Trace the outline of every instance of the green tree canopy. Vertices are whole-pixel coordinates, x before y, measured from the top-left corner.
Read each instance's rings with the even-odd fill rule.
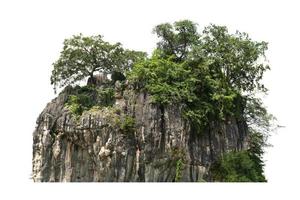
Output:
[[[103,40],[103,38],[101,35],[86,37],[81,34],[69,38],[64,41],[64,45],[59,58],[53,65],[54,68],[52,72],[51,78],[51,82],[54,86],[54,88],[59,87],[63,87],[67,85],[72,84],[83,79],[87,77],[93,78],[93,74],[96,72],[111,73],[115,71],[123,73],[126,70],[130,69],[133,63],[140,59],[145,57],[146,53],[129,50],[124,49],[120,43],[112,44]]]
[[[245,109],[250,108],[247,105],[253,104],[254,96],[251,95],[257,91],[265,92],[266,90],[261,82],[264,72],[270,68],[265,61],[265,50],[267,50],[267,43],[254,41],[245,33],[237,32],[234,34],[229,33],[226,27],[222,26],[211,25],[204,28],[202,32],[198,34],[196,24],[188,20],[182,20],[173,24],[167,23],[161,24],[155,27],[154,31],[160,39],[154,52],[151,58],[136,65],[130,75],[130,79],[140,87],[142,87],[152,94],[154,102],[162,104],[170,104],[179,102],[186,105],[186,110],[185,115],[199,124],[205,124],[204,122],[220,119],[224,120],[227,116],[238,115],[246,118]]]
[[[265,71],[269,69],[269,66],[265,62],[265,52],[267,49],[267,43],[254,41],[247,34],[238,31],[234,34],[230,34],[225,26],[209,25],[211,26],[206,27],[200,37],[200,44],[193,49],[192,58],[198,57],[205,58],[210,64],[211,71],[226,84],[231,86],[241,91],[251,92],[255,89],[265,91],[264,85],[260,82]]]
[[[159,54],[162,58],[166,58],[173,56],[175,62],[192,61],[199,63],[199,61],[206,61],[209,65],[210,70],[213,75],[221,80],[224,87],[227,85],[246,92],[251,92],[256,89],[263,91],[267,90],[261,82],[260,82],[265,71],[269,69],[269,66],[264,62],[265,58],[265,52],[267,49],[267,43],[254,41],[247,34],[238,31],[234,34],[230,34],[225,26],[212,25],[205,27],[201,33],[198,33],[196,24],[188,20],[183,20],[174,23],[173,25],[169,23],[165,23],[155,26],[154,31],[160,40],[157,44],[156,54]]]
[[[158,25],[153,29],[153,32],[157,34],[157,35],[161,40],[156,44],[158,45],[158,49],[161,50],[164,56],[174,56],[176,61],[181,61],[185,59],[186,58],[189,51],[192,46],[193,45],[197,44],[199,37],[197,30],[196,24],[191,21],[187,20],[184,20],[176,22],[173,25],[169,23],[166,23]]]

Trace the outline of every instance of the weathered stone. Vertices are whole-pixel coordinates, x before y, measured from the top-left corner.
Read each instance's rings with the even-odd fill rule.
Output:
[[[124,105],[120,108],[119,104],[111,108],[104,108],[98,111],[86,112],[77,120],[64,106],[68,95],[72,88],[68,87],[56,98],[49,103],[40,115],[37,121],[37,126],[33,135],[33,181],[38,182],[58,181],[87,182],[115,182],[130,181],[169,182],[177,180],[185,182],[206,181],[211,180],[208,171],[211,164],[219,155],[232,150],[239,150],[247,148],[247,128],[246,123],[233,118],[226,120],[229,122],[211,122],[209,128],[201,134],[197,134],[192,131],[189,124],[182,116],[180,105],[173,105],[162,108],[151,103],[149,94],[143,93],[135,93],[130,89],[123,91]],[[135,132],[132,134],[122,131],[117,121],[126,115],[132,116],[135,120]],[[176,165],[180,158],[183,164],[179,170]],[[181,177],[176,177],[176,171],[180,170]]]

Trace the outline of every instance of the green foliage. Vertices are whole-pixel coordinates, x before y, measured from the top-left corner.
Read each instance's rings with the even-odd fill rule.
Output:
[[[126,115],[124,118],[125,119],[122,119],[121,123],[120,128],[123,132],[124,133],[129,134],[133,134],[135,130],[135,119],[133,117],[129,116]]]
[[[181,158],[177,160],[176,165],[176,169],[175,182],[181,181],[180,180],[182,177],[183,163],[182,159]]]
[[[64,41],[64,45],[59,58],[53,65],[53,69],[51,77],[51,82],[54,86],[55,90],[57,86],[59,87],[63,87],[67,85],[72,84],[78,81],[82,80],[87,77],[93,78],[94,71],[100,72],[111,73],[115,71],[123,72],[131,68],[131,65],[138,60],[144,58],[146,53],[129,50],[124,50],[120,43],[112,44],[103,40],[101,35],[86,37],[81,34],[73,37]]]
[[[71,113],[77,116],[79,116],[81,115],[83,111],[90,109],[94,104],[95,106],[95,95],[96,91],[93,87],[87,86],[82,87],[78,86],[76,86],[73,91],[72,94],[70,94],[66,103],[66,107],[71,111]]]
[[[197,31],[196,24],[187,20],[176,22],[172,25],[168,23],[162,24],[155,27],[154,31],[160,39],[157,48],[150,59],[137,63],[129,74],[129,79],[134,86],[139,89],[148,91],[152,96],[153,103],[165,105],[176,104],[184,105],[184,117],[188,119],[196,131],[200,132],[207,126],[209,121],[216,121],[225,120],[229,117],[233,116],[239,119],[246,117],[244,110],[248,103],[251,102],[247,100],[253,98],[253,91],[260,91],[265,92],[266,90],[260,82],[265,71],[270,68],[263,63],[264,53],[268,45],[264,42],[256,42],[251,40],[247,34],[238,32],[235,34],[230,34],[226,27],[211,25],[205,28],[201,35]]]
[[[210,76],[207,64],[205,63],[200,63],[196,65],[190,62],[175,62],[171,59],[164,59],[155,55],[150,59],[146,60],[135,65],[128,78],[133,85],[137,88],[148,91],[152,96],[152,102],[163,105],[178,104],[184,105],[184,116],[189,120],[200,133],[210,120],[225,120],[226,116],[232,115],[236,107],[234,103],[239,96],[238,92],[229,87],[223,87],[221,80],[215,79]]]
[[[190,89],[189,84],[195,84],[193,79],[189,79],[190,70],[184,68],[184,65],[175,63],[170,60],[153,57],[153,58],[137,64],[129,75],[129,79],[137,85],[137,87],[145,89],[151,93],[153,97],[153,103],[167,104],[185,101],[192,101],[193,97],[188,89]]]
[[[255,132],[251,131],[249,135],[250,136],[250,140],[249,145],[250,147],[248,151],[250,157],[252,161],[254,161],[256,165],[256,169],[259,174],[263,174],[264,161],[263,160],[264,148],[266,145],[266,138],[263,134],[259,132]]]
[[[130,82],[138,89],[148,91],[152,96],[153,103],[164,105],[178,104],[184,107],[183,116],[190,121],[192,130],[200,133],[213,121],[224,121],[231,116],[242,121],[246,120],[250,133],[250,149],[246,151],[229,153],[215,163],[211,170],[214,181],[266,181],[263,172],[263,151],[273,118],[262,105],[261,100],[254,96],[256,92],[266,92],[267,90],[261,82],[264,72],[270,68],[264,62],[267,43],[252,41],[246,33],[229,34],[226,27],[211,25],[205,28],[202,34],[198,34],[194,23],[187,21],[180,21],[172,25],[167,23],[156,26],[154,30],[160,39],[158,45],[151,58],[135,65],[129,76]],[[181,163],[180,158],[176,166],[176,180],[178,180]]]
[[[94,112],[98,112],[103,108],[100,106],[94,105],[96,106],[92,106],[88,111],[92,113]]]
[[[223,79],[225,85],[227,84],[241,91],[251,92],[256,89],[264,91],[265,90],[264,85],[260,83],[264,72],[269,69],[269,66],[262,62],[265,57],[265,52],[267,49],[267,42],[257,42],[250,39],[248,34],[237,31],[235,34],[230,34],[225,26],[221,26],[211,25],[205,28],[200,38],[200,44],[193,49],[191,53],[191,57],[203,57],[211,63],[210,68],[217,78]]]
[[[107,107],[108,106],[112,106],[114,103],[114,89],[109,87],[107,88],[100,88],[98,89],[93,86],[87,86],[79,87],[81,86],[76,86],[73,91],[69,96],[67,101],[65,105],[74,115],[79,116],[85,111],[92,109],[96,109],[96,106],[100,107],[101,106]]]
[[[269,114],[266,108],[265,108],[261,99],[251,96],[247,96],[246,101],[244,113],[245,120],[247,121],[247,126],[248,124],[249,128],[255,132],[259,132],[266,136],[267,136],[269,132],[273,131],[276,127],[275,128],[273,123],[276,119],[273,115]]]
[[[158,49],[162,50],[163,54],[160,55],[164,55],[168,57],[170,56],[174,56],[174,60],[176,61],[180,61],[186,58],[188,53],[188,52],[192,46],[198,42],[199,34],[198,36],[196,24],[191,21],[187,20],[183,20],[181,21],[176,22],[172,25],[168,23],[158,25],[154,28],[153,32],[157,34],[157,36],[162,39],[161,40],[157,45],[158,45]]]
[[[252,158],[251,154],[247,151],[241,151],[239,152],[233,152],[227,153],[215,163],[214,164],[211,168],[211,173],[213,180],[213,181],[228,182],[265,182],[266,180],[263,174],[262,175],[263,170],[261,164]]]
[[[255,162],[258,167],[257,169],[260,170],[260,173],[263,173],[264,162],[263,160],[264,148],[269,145],[267,141],[270,133],[274,131],[277,127],[273,124],[276,120],[272,115],[268,113],[261,100],[257,98],[252,97],[248,97],[244,111],[244,118],[246,121],[248,127],[249,137],[249,155],[254,162]]]
[[[74,95],[70,95],[67,103],[67,106],[71,112],[72,113],[75,115],[82,115],[80,114],[84,111],[83,110],[79,102],[79,98],[78,97]]]
[[[78,94],[80,95],[70,95],[68,100],[67,102],[67,106],[72,113],[77,116],[80,115],[81,115],[84,110],[87,110],[92,107],[93,104],[91,98],[89,96],[82,94]]]
[[[113,88],[101,88],[97,90],[98,94],[98,104],[101,106],[112,106],[114,104],[115,100],[114,95],[115,97],[115,92]]]

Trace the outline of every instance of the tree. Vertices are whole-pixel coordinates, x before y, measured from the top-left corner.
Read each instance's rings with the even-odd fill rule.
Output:
[[[210,68],[212,72],[216,76],[222,80],[224,84],[231,86],[240,91],[251,92],[255,89],[266,91],[264,85],[260,83],[264,73],[270,67],[264,62],[265,56],[265,52],[267,49],[267,43],[254,41],[249,38],[248,34],[237,31],[233,34],[228,33],[228,29],[224,26],[209,25],[211,26],[206,27],[200,37],[200,44],[194,48],[191,54],[193,54],[197,57],[205,58],[210,64]]]
[[[92,80],[95,72],[110,73],[117,71],[122,73],[127,69],[131,68],[132,64],[138,60],[145,57],[145,53],[128,50],[123,49],[122,45],[120,43],[112,44],[103,40],[101,35],[86,37],[80,34],[64,41],[64,45],[59,58],[53,65],[54,68],[52,72],[51,79],[51,84],[54,85],[55,90],[57,86],[62,87],[67,85],[72,84],[85,78],[89,76]]]
[[[176,61],[181,61],[185,59],[186,58],[189,51],[192,46],[193,45],[197,44],[199,37],[197,30],[196,24],[191,21],[187,20],[181,20],[183,21],[179,21],[175,22],[172,26],[170,23],[166,23],[158,25],[154,28],[153,32],[157,34],[157,36],[162,40],[157,43],[158,47],[158,50],[160,50],[164,56],[168,57],[169,56],[174,56]]]

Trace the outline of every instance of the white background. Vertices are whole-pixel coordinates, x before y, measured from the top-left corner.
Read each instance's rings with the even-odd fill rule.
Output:
[[[175,199],[198,198],[196,199],[211,198],[249,199],[258,198],[275,198],[296,199],[300,196],[296,186],[300,178],[299,149],[300,144],[299,119],[300,114],[299,103],[299,83],[300,31],[299,26],[300,8],[296,0],[273,1],[253,0],[246,1],[238,0],[234,1],[228,0],[213,1],[187,0],[153,0],[93,1],[89,0],[75,1],[50,0],[46,1],[20,0],[0,0],[0,9],[0,125],[0,183],[0,199],[11,199],[20,198],[24,199],[97,198],[110,198],[151,199],[156,198]],[[200,29],[211,23],[228,26],[230,31],[240,30],[249,33],[254,40],[263,40],[269,42],[269,49],[267,54],[272,70],[266,74],[265,83],[270,90],[269,94],[264,100],[269,109],[278,119],[279,124],[286,126],[271,137],[270,142],[275,146],[269,149],[265,156],[266,164],[265,172],[269,182],[264,184],[151,184],[34,184],[30,178],[32,153],[32,135],[38,115],[50,100],[55,97],[49,80],[52,68],[51,64],[57,59],[61,50],[63,40],[74,34],[82,33],[86,35],[101,34],[110,42],[122,42],[124,47],[151,52],[155,45],[156,39],[152,33],[152,28],[159,23],[176,21],[183,19],[189,19],[199,24]]]

